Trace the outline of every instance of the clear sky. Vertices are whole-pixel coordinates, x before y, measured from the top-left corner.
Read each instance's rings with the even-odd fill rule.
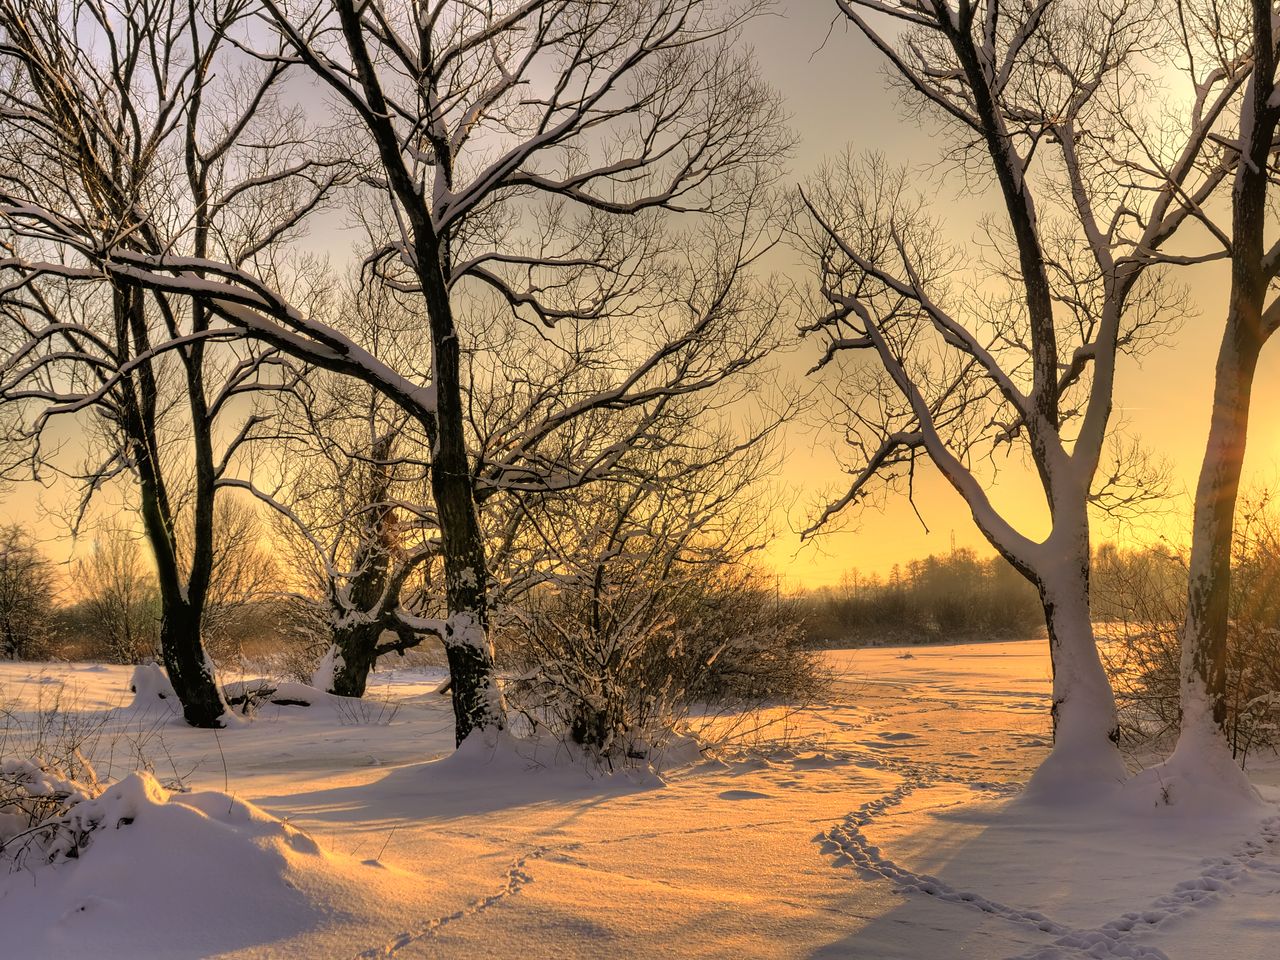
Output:
[[[747,32],[765,78],[781,92],[799,142],[792,164],[795,181],[804,179],[827,157],[848,147],[882,153],[890,164],[926,165],[937,160],[941,144],[936,131],[904,116],[886,80],[882,58],[835,16],[835,6],[827,0],[782,3],[777,13],[754,23]],[[803,547],[791,529],[800,526],[823,493],[838,490],[843,479],[834,454],[838,439],[816,427],[798,426],[788,434],[778,525],[783,534],[766,557],[792,586],[835,584],[848,569],[884,574],[895,564],[949,549],[952,543],[987,550],[963,503],[933,471],[925,470],[917,481],[917,503],[928,533],[905,500],[889,498],[882,509],[865,509],[842,531]],[[1175,492],[1166,514],[1137,529],[1118,531],[1121,540],[1149,540],[1162,534],[1179,541],[1184,535],[1207,429],[1213,365],[1225,307],[1225,269],[1209,266],[1184,273],[1200,311],[1176,336],[1172,344],[1138,362],[1123,360],[1116,389],[1114,414],[1157,455],[1170,460]],[[1280,433],[1268,415],[1280,402],[1280,356],[1275,349],[1265,353],[1257,375],[1246,482],[1262,483],[1280,478]],[[1041,496],[1027,486],[1027,471],[1014,463],[999,477],[992,498],[1033,534]],[[982,200],[945,194],[938,199],[947,232],[958,243],[973,237]],[[39,517],[34,491],[27,486],[11,491],[0,507],[0,517],[31,523]],[[802,348],[781,360],[786,370],[799,378],[813,357],[812,348]],[[1118,532],[1104,524],[1095,524],[1095,539],[1115,539]],[[777,254],[776,265],[789,271],[798,269],[788,253]],[[315,245],[332,249],[337,240],[332,236],[311,238]],[[43,521],[40,528],[49,533],[55,528]]]

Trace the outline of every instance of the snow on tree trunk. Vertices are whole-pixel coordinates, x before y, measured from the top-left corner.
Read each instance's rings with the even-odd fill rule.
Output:
[[[1231,586],[1231,554],[1236,509],[1247,436],[1252,381],[1263,340],[1261,318],[1262,286],[1235,267],[1227,324],[1216,365],[1214,402],[1206,451],[1197,487],[1188,586],[1188,602],[1181,657],[1179,738],[1171,756],[1142,780],[1158,780],[1161,797],[1169,805],[1195,806],[1210,785],[1211,805],[1222,810],[1224,803],[1256,804],[1258,797],[1244,772],[1234,759],[1227,738],[1227,648]]]
[[[1090,617],[1088,527],[1072,549],[1041,576],[1040,593],[1045,613],[1053,672],[1052,689],[1052,714],[1055,740],[1051,753],[1029,781],[1025,796],[1036,801],[1066,800],[1095,794],[1122,783],[1127,775],[1118,747],[1118,724],[1114,696],[1097,648]]]
[[[451,615],[447,621],[444,642],[450,671],[452,701],[455,718],[456,743],[460,745],[475,731],[487,736],[495,734],[506,727],[506,707],[495,674],[493,647],[487,631],[481,623],[464,612]]]
[[[334,628],[331,667],[331,679],[326,691],[345,697],[363,697],[366,691],[368,677],[375,665],[377,643],[382,631],[382,623],[363,623],[350,626]]]
[[[1188,583],[1188,606],[1182,646],[1179,739],[1171,758],[1152,773],[1164,780],[1181,778],[1183,797],[1165,795],[1171,803],[1188,805],[1209,796],[1208,805],[1220,809],[1228,802],[1255,804],[1258,796],[1233,758],[1227,741],[1227,647],[1231,591],[1231,556],[1237,500],[1246,447],[1252,384],[1260,352],[1278,323],[1266,305],[1267,292],[1275,275],[1268,244],[1270,159],[1280,114],[1276,101],[1276,60],[1271,18],[1266,9],[1254,10],[1253,37],[1254,68],[1242,99],[1240,118],[1241,159],[1235,174],[1232,195],[1231,287],[1225,328],[1215,368],[1215,386],[1209,434],[1197,488]]]
[[[164,612],[161,627],[161,652],[167,674],[183,710],[184,719],[193,727],[216,728],[222,726],[221,718],[226,709],[214,678],[214,671],[201,642],[199,634],[199,621],[188,604],[168,602],[164,606]]]

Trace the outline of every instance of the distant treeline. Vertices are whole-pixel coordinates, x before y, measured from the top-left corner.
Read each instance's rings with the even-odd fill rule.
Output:
[[[962,639],[1005,639],[1035,636],[1044,629],[1043,613],[1034,587],[1000,558],[979,558],[973,550],[960,549],[893,567],[887,579],[851,571],[838,586],[820,588],[799,599],[806,634],[814,646],[839,646],[847,644],[929,642]]]

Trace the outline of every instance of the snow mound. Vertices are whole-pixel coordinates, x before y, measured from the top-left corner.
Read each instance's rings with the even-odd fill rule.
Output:
[[[340,661],[340,654],[336,645],[331,643],[326,652],[317,665],[311,677],[311,686],[323,690],[329,690],[333,687],[335,675]]]
[[[173,687],[164,671],[157,663],[147,663],[134,667],[129,682],[129,689],[134,695],[132,709],[147,709],[159,705],[176,712],[180,707]]]
[[[1163,762],[1140,772],[1124,785],[1122,801],[1134,810],[1178,816],[1225,818],[1230,817],[1255,817],[1268,807],[1230,753],[1222,740],[1212,732],[1183,731],[1174,752]]]
[[[404,901],[409,897],[385,889],[411,875],[365,865],[324,851],[312,837],[248,803],[219,792],[171,793],[147,773],[134,773],[72,809],[76,817],[94,828],[89,842],[74,859],[0,877],[0,901],[4,907],[7,956],[127,956],[202,957],[328,928],[340,935],[344,919],[369,916],[371,897]],[[412,878],[420,894],[424,886],[421,877]]]

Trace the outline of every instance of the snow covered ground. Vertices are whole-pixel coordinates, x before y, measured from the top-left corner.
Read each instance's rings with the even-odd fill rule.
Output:
[[[1013,797],[1047,749],[1049,668],[1044,641],[832,652],[840,679],[827,703],[741,725],[726,751],[700,758],[673,751],[662,778],[636,772],[592,776],[563,758],[468,749],[452,756],[448,699],[432,693],[439,674],[380,672],[363,707],[327,701],[308,707],[274,707],[216,734],[185,729],[156,707],[133,707],[125,667],[0,665],[0,704],[59,706],[71,723],[99,724],[94,753],[102,779],[123,779],[146,756],[157,778],[129,777],[99,802],[106,824],[80,860],[0,877],[0,957],[121,957],[629,957],[1076,958],[1080,957],[1255,958],[1276,956],[1280,933],[1280,765],[1262,760],[1254,774],[1270,804],[1258,814],[1217,822],[1160,809],[1117,813],[1113,806],[1027,807]],[[165,791],[179,779],[188,792]]]

